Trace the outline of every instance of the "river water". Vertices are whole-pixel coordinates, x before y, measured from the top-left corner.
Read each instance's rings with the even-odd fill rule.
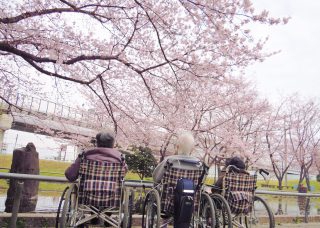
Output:
[[[304,215],[306,206],[306,197],[289,197],[267,196],[261,196],[266,199],[272,210],[276,214],[280,214],[293,216]],[[56,192],[55,196],[47,196],[39,195],[37,204],[36,211],[41,212],[51,212],[56,211],[59,203],[60,198]],[[309,215],[320,215],[320,198],[311,198],[310,201],[310,205],[308,209],[309,211]],[[3,212],[5,208],[5,203],[6,195],[1,194],[0,197],[0,212]]]

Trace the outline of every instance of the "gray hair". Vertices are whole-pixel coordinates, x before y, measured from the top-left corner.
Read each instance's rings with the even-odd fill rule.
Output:
[[[180,134],[179,134],[177,138],[175,148],[176,146],[176,151],[178,155],[190,155],[193,149],[194,149],[195,141],[193,135],[189,132],[184,132]]]
[[[96,140],[98,148],[99,147],[113,148],[115,140],[115,136],[114,132],[110,129],[105,129],[107,130],[102,131],[96,135]]]

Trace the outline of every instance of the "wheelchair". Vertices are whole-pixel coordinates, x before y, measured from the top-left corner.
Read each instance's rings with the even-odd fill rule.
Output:
[[[151,228],[167,227],[168,224],[173,224],[173,227],[178,228],[196,227],[201,228],[207,227],[214,228],[215,226],[215,214],[213,202],[209,195],[203,189],[203,181],[207,174],[208,168],[205,164],[201,162],[179,159],[169,159],[166,163],[163,177],[160,183],[155,183],[154,187],[147,193],[143,207],[142,223],[142,227],[147,228]],[[181,164],[186,165],[193,168],[187,169],[183,169],[179,168]]]
[[[274,228],[275,224],[274,215],[267,202],[260,197],[255,195],[257,177],[257,173],[259,173],[265,178],[264,174],[268,175],[269,173],[263,169],[259,169],[252,175],[245,171],[237,168],[236,166],[231,165],[226,168],[226,172],[222,182],[222,189],[218,188],[215,186],[210,186],[219,193],[211,194],[216,210],[216,217],[217,223],[216,227],[226,227],[230,228],[233,227],[244,228],[259,227]]]
[[[60,200],[56,221],[56,227],[62,228],[69,227],[89,227],[94,221],[96,225],[107,225],[107,226],[127,228],[131,227],[131,219],[132,217],[131,210],[133,194],[124,185],[125,168],[123,159],[121,163],[112,163],[100,161],[95,161],[81,158],[78,183],[73,183],[65,189]]]

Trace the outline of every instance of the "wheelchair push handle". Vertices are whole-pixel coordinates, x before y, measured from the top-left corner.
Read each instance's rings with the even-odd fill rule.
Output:
[[[269,174],[269,172],[267,170],[263,169],[259,169],[258,171],[261,176],[266,180],[266,178]]]
[[[259,169],[259,172],[262,176],[264,174],[268,176],[269,174],[269,172],[267,170],[263,169]]]
[[[227,165],[226,172],[232,171],[230,170],[234,170],[238,172],[241,172],[242,169],[239,169],[237,166],[233,165],[229,165],[228,167]]]

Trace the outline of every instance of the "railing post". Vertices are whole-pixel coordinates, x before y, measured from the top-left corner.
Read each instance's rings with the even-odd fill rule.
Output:
[[[23,187],[24,182],[22,181],[17,181],[17,187],[15,193],[14,201],[12,209],[12,213],[10,221],[9,228],[15,228],[16,226],[16,225],[20,203]]]
[[[26,98],[25,95],[21,95],[22,99],[21,106],[19,107],[23,108],[24,104]]]
[[[49,102],[47,101],[46,100],[47,104],[45,114],[48,114]]]
[[[17,95],[15,105],[18,106],[19,97],[19,93],[17,93]]]
[[[39,101],[38,112],[40,112],[41,103],[42,99],[39,99]]]
[[[63,117],[63,112],[64,108],[63,110],[64,105],[61,105],[62,109],[61,107],[61,116],[59,116],[63,118],[64,116]]]
[[[31,113],[32,109],[33,101],[33,97],[31,97],[30,109],[29,110]]]

